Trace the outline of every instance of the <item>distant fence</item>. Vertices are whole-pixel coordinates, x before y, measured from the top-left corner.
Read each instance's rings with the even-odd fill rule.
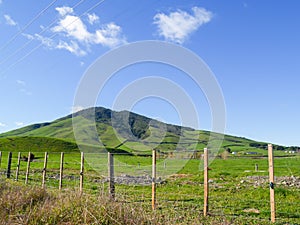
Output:
[[[250,215],[254,217],[261,214],[270,216],[257,216],[258,220],[275,222],[277,220],[300,222],[300,202],[284,202],[283,196],[289,192],[279,188],[278,204],[275,199],[276,190],[274,172],[275,168],[272,145],[268,145],[268,152],[269,157],[266,163],[262,166],[257,163],[234,168],[230,167],[231,170],[251,167],[258,174],[262,168],[263,176],[248,176],[247,181],[242,175],[240,183],[233,184],[226,180],[226,169],[221,171],[210,180],[210,171],[219,170],[213,164],[209,166],[209,149],[204,149],[201,159],[195,159],[194,155],[190,153],[190,158],[176,160],[186,160],[187,166],[180,171],[167,179],[158,176],[167,170],[171,170],[178,161],[166,162],[154,150],[151,157],[145,157],[135,158],[129,155],[117,153],[47,153],[19,153],[15,155],[8,151],[6,160],[4,154],[0,151],[0,167],[2,176],[27,184],[40,185],[44,188],[56,188],[60,190],[76,189],[81,193],[91,193],[95,192],[108,193],[111,199],[130,202],[139,201],[144,204],[151,204],[153,210],[170,204],[177,209],[187,210],[195,210],[195,213],[201,213],[205,216],[221,215],[234,217]],[[189,169],[193,169],[193,162],[202,167],[203,173],[198,170],[201,180],[189,180]],[[288,212],[278,211],[276,216],[276,204],[280,205],[287,204],[291,205]],[[253,198],[255,191],[262,197]],[[268,183],[268,187],[264,186],[258,191],[259,186]],[[246,190],[244,194],[238,193],[242,188]],[[252,198],[247,201],[247,194]],[[168,180],[172,181],[168,187]],[[283,184],[287,181],[278,181]],[[287,163],[287,169],[291,169]],[[233,204],[239,200],[239,204]]]

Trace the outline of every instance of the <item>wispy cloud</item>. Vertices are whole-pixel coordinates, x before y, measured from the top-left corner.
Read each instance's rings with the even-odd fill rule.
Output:
[[[18,126],[23,126],[25,124],[22,122],[15,122],[15,125]]]
[[[73,9],[73,8],[65,6],[61,7],[59,7],[55,8],[57,12],[61,15],[59,16],[64,16],[68,14],[72,14],[74,12]]]
[[[31,38],[34,39],[38,40],[45,46],[49,47],[53,47],[55,45],[53,40],[50,38],[45,37],[38,34],[35,34],[34,37]]]
[[[80,106],[75,106],[71,107],[71,113],[75,113],[80,111],[84,109],[84,107]]]
[[[25,37],[31,40],[36,40],[41,42],[46,48],[51,50],[56,49],[63,49],[68,51],[78,56],[81,56],[86,55],[86,52],[80,48],[76,41],[75,42],[71,40],[70,42],[66,42],[61,40],[57,41],[54,41],[53,39],[39,35],[40,34],[29,35],[31,34],[23,34]]]
[[[65,17],[61,18],[58,25],[52,28],[52,30],[53,32],[62,34],[66,36],[77,40],[81,42],[88,42],[91,37],[91,34],[88,32],[86,27],[82,20],[79,17],[71,15],[66,15]]]
[[[122,34],[122,30],[121,27],[112,22],[107,24],[102,24],[100,29],[97,29],[93,32],[88,31],[86,24],[82,21],[80,17],[77,16],[70,13],[64,14],[64,16],[60,13],[61,17],[57,25],[51,29],[54,33],[58,33],[63,36],[75,41],[79,42],[80,44],[87,45],[100,44],[107,47],[114,47],[118,45],[126,43],[126,40]],[[90,23],[93,23],[100,18],[95,14],[88,14],[88,19]],[[56,10],[58,11],[61,9],[57,8]]]
[[[18,84],[22,86],[26,86],[26,82],[22,80],[16,80],[17,84]]]
[[[18,25],[17,24],[17,22],[16,22],[12,19],[10,15],[6,14],[5,13],[4,17],[7,25],[14,26]]]
[[[56,10],[58,13],[59,18],[57,24],[50,29],[51,32],[59,36],[59,40],[57,41],[53,39],[41,36],[42,35],[36,34],[32,35],[28,34],[23,34],[29,39],[33,39],[39,41],[46,47],[49,49],[61,49],[66,50],[75,55],[79,56],[83,56],[87,54],[90,50],[92,45],[103,45],[101,46],[112,48],[122,44],[126,43],[126,39],[123,34],[121,27],[112,22],[105,24],[97,24],[98,28],[91,31],[87,28],[88,22],[91,26],[88,28],[92,29],[94,24],[99,23],[99,17],[95,13],[86,15],[85,22],[80,18],[82,17],[77,16],[72,8],[65,6],[63,7],[57,7]]]
[[[93,14],[89,14],[87,15],[88,17],[88,22],[92,25],[97,22],[99,21],[99,17],[94,13]]]
[[[16,84],[17,83],[19,87],[19,91],[24,94],[27,95],[32,95],[32,94],[26,87],[26,82],[22,80],[16,80]]]
[[[68,43],[64,41],[60,41],[56,47],[54,48],[59,49],[64,49],[78,56],[83,56],[87,54],[86,51],[82,50],[79,46],[77,42],[71,40],[69,43]]]
[[[4,3],[2,2],[4,1],[0,0],[0,4]]]
[[[185,12],[187,11],[178,10],[169,14],[159,13],[154,16],[154,22],[157,26],[159,35],[164,37],[168,41],[174,42],[180,44],[184,43],[191,34],[204,24],[210,22],[213,16],[212,12],[209,11],[203,8],[197,7],[192,7],[192,13]]]
[[[19,91],[24,94],[27,95],[32,95],[32,92],[31,92],[24,88],[21,88]]]
[[[0,122],[0,127],[6,127],[6,124]],[[1,2],[0,1],[0,3],[1,3]]]
[[[55,47],[54,46],[54,41],[50,38],[44,37],[38,34],[34,34],[34,35],[23,33],[22,35],[28,39],[31,40],[36,40],[40,41],[43,45],[48,47],[49,48]]]

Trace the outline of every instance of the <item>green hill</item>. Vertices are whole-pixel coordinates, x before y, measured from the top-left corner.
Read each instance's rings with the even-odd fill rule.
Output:
[[[138,153],[149,153],[154,148],[160,151],[185,150],[202,150],[207,146],[210,136],[210,132],[206,131],[198,131],[190,128],[167,124],[127,111],[116,112],[102,107],[96,107],[83,110],[51,122],[30,125],[16,130],[0,134],[0,149],[12,151],[75,151],[79,151],[78,145],[88,151],[101,151],[106,149]],[[241,152],[254,151],[260,153],[265,151],[267,144],[254,141],[244,138],[225,135],[221,150]],[[286,150],[288,147],[280,146],[274,146],[279,150]],[[215,134],[211,142],[217,141],[219,135]],[[74,134],[73,126],[76,126],[76,141]],[[97,133],[93,132],[96,128]]]

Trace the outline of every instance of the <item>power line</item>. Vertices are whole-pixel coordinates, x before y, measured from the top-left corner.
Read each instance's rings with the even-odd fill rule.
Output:
[[[43,43],[42,43],[38,45],[25,55],[15,62],[9,66],[2,72],[0,73],[2,74],[6,73],[9,70],[25,59],[42,46],[43,46]],[[79,16],[66,26],[67,27],[71,25],[79,19],[84,16],[92,10],[94,9],[103,3],[106,0],[102,0],[94,5]],[[56,33],[49,37],[49,39],[51,39],[57,36],[58,34]],[[83,1],[85,0],[81,0]]]
[[[9,45],[23,32],[30,26],[41,16],[53,5],[54,5],[57,0],[55,0],[51,2],[47,7],[42,10],[28,23],[14,35],[11,39],[6,42],[6,44],[0,48],[0,52],[1,51],[7,47]]]
[[[0,61],[0,65],[7,61],[9,59],[14,56],[22,50],[26,48],[30,43],[34,41],[34,39],[31,39],[21,47],[18,49],[13,53],[4,59],[5,60]],[[10,69],[30,55],[36,50],[42,46],[44,44],[40,44],[37,46],[24,56],[21,58],[16,62],[10,65],[8,69],[7,69],[3,72],[1,72],[2,74],[9,70]],[[51,28],[53,24],[54,24],[60,19],[55,19],[45,28],[39,33],[36,35],[40,35]],[[80,18],[96,7],[104,2],[106,0],[103,0],[86,11],[79,17]],[[80,1],[72,7],[74,9],[80,5],[81,3],[85,1],[86,0],[82,0]],[[77,18],[77,19],[73,21],[69,24],[67,26],[71,25],[73,23],[79,19]],[[154,3],[159,1],[160,0],[155,0],[157,1],[153,1],[152,4],[156,4]],[[53,35],[49,38],[57,36],[56,35],[56,33],[55,35]],[[117,17],[121,15],[120,13],[119,15],[115,17]],[[129,6],[128,9],[130,8]]]
[[[26,48],[30,43],[34,41],[34,39],[30,39],[32,40],[27,41],[23,46],[19,48],[14,52],[1,61],[0,60],[0,65],[4,63],[14,56],[22,50]],[[40,32],[36,35],[41,35],[51,28],[53,24],[54,25],[58,20],[58,19],[59,18],[55,19],[45,28]],[[71,7],[74,9],[84,2],[86,0],[80,0],[78,3]]]

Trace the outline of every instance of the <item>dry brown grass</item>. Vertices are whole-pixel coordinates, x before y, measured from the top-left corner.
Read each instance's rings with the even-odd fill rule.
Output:
[[[62,191],[54,190],[45,190],[39,187],[27,186],[7,180],[7,181],[0,180],[0,224],[8,224],[12,225],[17,224],[27,225],[50,224],[72,225],[87,224],[124,224],[128,225],[159,224],[169,225],[174,224],[216,224],[220,225],[237,224],[245,224],[241,222],[229,220],[223,217],[211,217],[203,218],[201,212],[190,209],[181,210],[177,211],[176,208],[168,207],[165,209],[159,209],[153,212],[150,205],[144,206],[140,203],[126,203],[126,201],[115,202],[103,195],[99,195],[93,194],[89,195],[85,194],[81,195],[75,190],[66,190]]]
[[[7,183],[2,181],[0,184],[0,224],[149,224],[153,223],[149,214],[146,214],[142,207],[136,207],[132,208],[127,205],[120,203],[111,201],[107,198],[93,195],[84,195],[80,196],[76,191],[62,192],[46,191],[37,187],[33,187],[16,185],[13,183]]]

